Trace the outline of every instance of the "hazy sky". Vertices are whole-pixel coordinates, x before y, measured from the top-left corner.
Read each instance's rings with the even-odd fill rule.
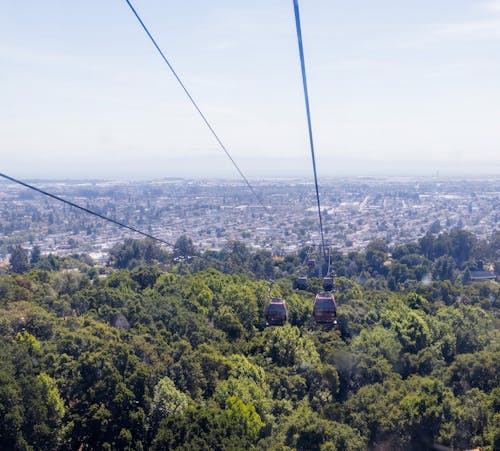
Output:
[[[319,176],[390,174],[500,174],[500,1],[448,0],[302,0],[300,4]],[[176,176],[237,177],[236,171],[222,153],[123,0],[95,0],[77,1],[1,0],[0,7],[0,134],[1,172],[20,178],[80,177],[87,178],[149,178]],[[305,116],[294,21],[292,0],[134,0],[135,7],[248,178],[311,175]]]

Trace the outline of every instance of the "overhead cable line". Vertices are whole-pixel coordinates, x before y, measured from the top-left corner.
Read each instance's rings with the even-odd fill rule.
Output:
[[[23,186],[34,191],[70,206],[81,210],[88,214],[93,215],[111,223],[139,234],[148,238],[166,245],[174,249],[175,249],[175,245],[163,239],[157,237],[128,225],[109,217],[82,206],[49,192],[36,187],[32,185],[2,173],[0,173],[0,177],[1,177],[15,183]],[[204,255],[192,254],[185,257],[192,258],[198,258],[213,263],[224,266],[224,262],[208,255]]]
[[[157,43],[139,15],[129,0],[124,0],[128,5],[151,41],[163,60],[166,64],[182,88],[192,104],[201,117],[203,121],[214,137],[220,147],[224,152],[248,187],[259,203],[264,209],[266,208],[263,204],[261,199],[258,195],[255,190],[234,159],[202,111],[173,67]]]
[[[162,243],[174,248],[174,244],[128,225],[109,217],[82,206],[51,193],[2,173],[0,173],[0,176],[8,180],[21,185],[49,197],[78,209],[107,221],[151,239]]]
[[[309,100],[306,74],[304,53],[303,49],[301,28],[299,11],[298,0],[293,0],[297,35],[301,67],[304,95],[307,119],[309,140],[310,146],[313,169],[316,195],[319,223],[322,251],[324,254],[325,250],[325,246],[322,217],[317,173],[316,166],[314,146]]]

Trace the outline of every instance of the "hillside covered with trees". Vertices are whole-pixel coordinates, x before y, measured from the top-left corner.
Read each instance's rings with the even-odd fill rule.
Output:
[[[416,242],[389,249],[383,241],[373,241],[364,252],[333,256],[336,272],[338,327],[330,331],[319,328],[311,321],[312,301],[321,281],[312,276],[309,291],[293,290],[293,283],[308,249],[298,255],[276,256],[264,251],[253,251],[238,242],[230,242],[222,251],[197,254],[189,238],[181,236],[171,254],[147,241],[129,240],[113,249],[113,267],[97,267],[83,254],[63,259],[12,247],[10,272],[0,275],[0,449],[25,450],[94,450],[109,449],[138,450],[255,449],[278,450],[426,450],[437,444],[455,449],[500,450],[500,354],[498,334],[500,287],[496,280],[474,281],[475,271],[500,272],[500,233],[483,242],[462,229],[445,234],[429,233]],[[290,320],[284,327],[265,327],[264,310],[270,296],[286,298]]]

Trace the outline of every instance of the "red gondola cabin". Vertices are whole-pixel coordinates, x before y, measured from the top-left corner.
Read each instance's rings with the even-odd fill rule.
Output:
[[[330,292],[322,292],[317,294],[313,305],[313,319],[316,324],[321,324],[334,326],[337,323],[336,318],[336,303],[333,294]]]
[[[266,325],[271,326],[276,325],[281,326],[285,324],[288,318],[288,311],[285,300],[277,298],[273,298],[269,303],[266,308],[265,313]]]

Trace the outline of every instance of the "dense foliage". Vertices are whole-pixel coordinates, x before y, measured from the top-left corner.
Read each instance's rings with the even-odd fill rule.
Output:
[[[500,449],[500,353],[498,337],[499,284],[494,281],[475,282],[463,279],[466,272],[485,268],[487,264],[499,265],[499,234],[484,244],[463,231],[450,234],[428,234],[418,242],[390,249],[382,242],[374,242],[362,253],[335,256],[339,327],[333,330],[318,329],[310,319],[313,295],[321,281],[312,279],[309,292],[293,290],[293,280],[308,250],[297,256],[276,257],[265,251],[252,252],[240,243],[229,243],[224,250],[197,259],[191,241],[183,236],[171,255],[147,242],[128,241],[113,250],[115,268],[96,268],[83,255],[65,259],[30,255],[21,248],[14,248],[10,274],[0,275],[0,448],[17,450],[86,449],[194,449],[341,450],[388,449],[426,450],[437,443],[459,449],[479,447],[489,450]],[[263,313],[270,295],[286,298],[290,312],[289,325],[264,328]],[[268,277],[276,279],[269,294]]]

